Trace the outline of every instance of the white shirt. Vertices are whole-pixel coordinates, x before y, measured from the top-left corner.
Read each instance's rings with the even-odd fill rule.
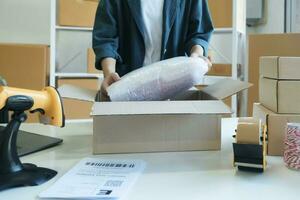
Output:
[[[163,12],[164,0],[141,0],[142,16],[144,21],[145,29],[145,36],[144,34],[145,42],[145,51],[144,66],[147,65],[151,64],[155,62],[160,61],[161,53],[162,34],[163,20]]]

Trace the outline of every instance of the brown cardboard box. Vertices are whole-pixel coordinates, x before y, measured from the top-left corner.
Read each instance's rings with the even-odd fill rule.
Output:
[[[300,114],[300,92],[299,94],[300,88],[300,81],[278,80],[274,79],[262,78],[260,80],[259,94],[259,98],[260,102],[261,103],[267,108],[274,112],[284,114],[284,113],[289,114]]]
[[[149,152],[166,151],[210,150],[219,150],[221,146],[221,118],[227,116],[231,113],[230,109],[221,100],[249,87],[250,84],[235,80],[227,79],[215,84],[207,87],[201,91],[195,90],[189,90],[170,101],[132,102],[95,102],[92,110],[93,122],[93,150],[94,154],[109,153]],[[58,89],[63,97],[79,99],[93,102],[96,91],[80,89],[64,85]]]
[[[63,98],[63,103],[65,115],[66,119],[88,119],[90,118],[90,114],[93,103],[92,102],[80,101],[81,100],[67,99]],[[78,79],[70,78],[67,78],[63,79],[59,79],[57,83],[58,87],[64,85],[64,84],[68,84],[88,89],[94,90],[98,90],[100,85],[98,79],[82,79],[76,78]]]
[[[49,45],[41,45],[19,44],[0,44],[0,74],[7,82],[8,86],[12,87],[16,87],[35,90],[40,90],[48,85],[49,75]],[[37,112],[34,114],[29,114],[26,122],[37,122],[39,121]]]
[[[95,66],[95,54],[92,48],[88,48],[87,53],[87,72],[90,73],[100,73],[101,71],[96,69]]]
[[[232,74],[232,68],[230,64],[213,64],[213,65],[207,74],[207,75],[214,76],[231,76]]]
[[[47,45],[8,44],[0,44],[0,74],[7,82],[10,87],[18,87],[35,90],[40,90],[48,85],[49,75],[49,46]]]
[[[281,156],[283,155],[284,143],[285,131],[287,123],[300,123],[300,115],[286,114],[277,114],[266,108],[262,105],[258,103],[254,103],[253,110],[253,117],[257,118],[262,120],[262,123],[267,125],[268,143],[268,155],[273,156]]]
[[[232,0],[208,0],[209,7],[213,23],[215,28],[221,28],[232,27],[233,11],[233,4]]]
[[[96,11],[98,6],[98,2],[96,1],[76,0],[59,0],[59,3],[58,24],[62,26],[66,26],[87,27],[92,27],[94,26],[94,22]]]
[[[248,68],[249,74],[249,82],[254,84],[254,86],[248,90],[248,110],[249,116],[252,116],[252,111],[253,103],[259,101],[259,89],[258,85],[259,81],[259,61],[260,57],[265,56],[287,56],[291,57],[296,56],[294,57],[300,56],[300,45],[294,45],[296,44],[300,44],[300,34],[259,34],[255,35],[249,35],[249,70]]]
[[[261,57],[260,60],[260,76],[265,78],[280,79],[296,80],[300,80],[300,57],[284,57],[272,56],[268,56],[266,57]]]

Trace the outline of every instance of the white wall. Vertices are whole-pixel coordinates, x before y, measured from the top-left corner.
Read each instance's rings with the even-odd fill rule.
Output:
[[[265,11],[267,16],[266,19],[266,23],[258,26],[252,27],[248,27],[247,30],[248,33],[283,33],[284,31],[284,20],[285,16],[284,5],[284,0],[265,0],[266,2],[266,9]]]
[[[22,43],[45,44],[50,44],[50,0],[0,0],[0,42],[5,43]]]

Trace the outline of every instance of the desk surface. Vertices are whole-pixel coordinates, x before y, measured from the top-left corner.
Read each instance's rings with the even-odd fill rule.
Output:
[[[144,173],[138,180],[129,194],[126,199],[129,200],[162,200],[170,199],[174,200],[225,199],[231,200],[236,199],[251,200],[256,199],[270,199],[274,200],[279,199],[289,199],[287,200],[299,199],[300,177],[300,172],[291,170],[285,167],[281,157],[268,157],[268,168],[265,173],[261,174],[249,173],[237,171],[232,167],[232,137],[236,124],[236,119],[224,119],[222,123],[222,151],[198,152],[162,153],[107,155],[94,156],[99,158],[134,159],[141,159],[147,161],[147,167]],[[23,125],[21,129],[32,132],[57,137],[64,139],[64,143],[62,145],[21,158],[22,162],[30,162],[45,167],[51,168],[58,171],[58,175],[50,181],[40,186],[20,188],[0,192],[0,200],[11,200],[18,199],[27,200],[36,199],[38,194],[47,188],[72,167],[82,158],[92,156],[92,124],[88,123],[74,124],[69,124],[63,129],[39,125]]]

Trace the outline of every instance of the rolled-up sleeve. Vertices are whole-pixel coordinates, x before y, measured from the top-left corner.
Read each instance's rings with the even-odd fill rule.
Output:
[[[96,68],[100,70],[102,69],[101,64],[102,59],[109,57],[116,59],[119,63],[122,60],[118,52],[119,39],[118,34],[118,25],[116,7],[113,0],[101,0],[97,9],[94,26],[93,33],[93,48],[96,56],[96,60],[95,64]]]
[[[188,35],[185,47],[185,50],[188,55],[190,55],[191,50],[194,45],[199,45],[203,47],[204,51],[204,55],[207,56],[208,52],[209,42],[214,29],[209,10],[206,0],[192,0],[192,4],[190,16],[189,21]]]

